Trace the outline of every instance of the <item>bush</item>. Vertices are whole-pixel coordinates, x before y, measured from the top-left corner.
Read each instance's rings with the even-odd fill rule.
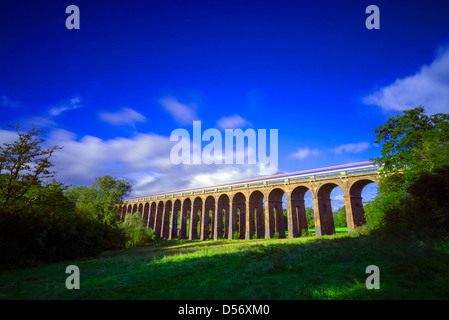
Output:
[[[240,234],[237,230],[233,235],[233,239],[236,240],[240,239]]]
[[[0,266],[25,266],[39,262],[51,262],[98,255],[104,249],[103,230],[103,225],[97,221],[72,209],[60,210],[55,209],[47,211],[41,208],[32,208],[28,211],[23,211],[12,213],[5,209],[0,209]]]
[[[377,229],[381,229],[389,233],[398,233],[419,235],[422,234],[432,235],[445,234],[449,233],[449,166],[435,169],[434,172],[424,172],[417,176],[412,183],[410,181],[405,191],[399,190],[391,190],[387,192],[380,193],[374,201],[366,203],[364,207],[366,222],[366,227],[372,230]]]
[[[142,218],[141,213],[137,212],[132,215],[126,215],[125,220],[121,225],[127,237],[126,247],[133,247],[142,246],[151,242],[156,238],[152,229],[150,228],[146,228],[145,222]]]
[[[312,236],[311,231],[310,233],[308,229],[302,229],[301,233],[301,237],[307,237]]]

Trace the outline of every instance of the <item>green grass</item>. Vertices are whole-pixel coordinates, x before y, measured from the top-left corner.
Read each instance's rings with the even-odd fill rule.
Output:
[[[151,246],[124,250],[106,252],[98,258],[73,261],[13,271],[0,272],[0,298],[5,299],[449,299],[449,242],[422,243],[405,239],[389,239],[341,234],[332,236],[269,240],[169,241],[160,241]],[[66,290],[65,285],[65,268],[71,264],[78,265],[81,275],[81,290]],[[365,286],[365,268],[372,263],[380,268],[380,290],[368,290]]]

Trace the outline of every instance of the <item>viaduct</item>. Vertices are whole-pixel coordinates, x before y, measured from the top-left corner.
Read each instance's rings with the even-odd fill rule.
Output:
[[[365,220],[361,194],[364,187],[370,183],[378,183],[378,169],[371,161],[324,168],[238,181],[216,185],[165,192],[138,197],[126,198],[121,209],[121,219],[124,220],[125,215],[140,212],[148,227],[153,229],[156,236],[169,239],[205,239],[233,238],[237,231],[240,239],[252,239],[255,234],[259,238],[272,238],[275,233],[284,239],[286,230],[289,238],[299,237],[303,229],[308,229],[306,218],[304,194],[311,190],[313,200],[315,236],[335,234],[335,229],[330,196],[333,189],[338,186],[343,190],[348,231],[352,231],[356,227],[364,224]],[[285,224],[283,212],[283,197],[285,193],[287,208],[287,220]]]

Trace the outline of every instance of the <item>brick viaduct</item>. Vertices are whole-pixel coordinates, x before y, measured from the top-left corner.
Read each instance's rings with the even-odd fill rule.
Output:
[[[346,212],[348,231],[352,231],[356,227],[365,223],[361,192],[368,183],[378,183],[378,168],[370,162],[352,164],[246,180],[206,187],[187,189],[139,197],[125,199],[120,218],[124,220],[125,215],[140,212],[148,227],[153,229],[157,237],[172,239],[207,239],[232,238],[237,231],[241,239],[252,239],[255,234],[260,238],[272,238],[274,233],[278,233],[280,238],[284,238],[287,227],[289,238],[300,237],[302,229],[308,229],[306,218],[304,196],[307,191],[311,191],[313,199],[315,231],[316,236],[335,234],[335,230],[330,196],[333,189],[338,186],[343,190]],[[287,210],[287,226],[284,221],[282,197],[286,194]]]

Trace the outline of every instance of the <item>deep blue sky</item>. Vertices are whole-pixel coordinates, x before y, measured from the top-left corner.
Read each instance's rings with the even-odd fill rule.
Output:
[[[60,178],[69,184],[91,184],[95,175],[108,174],[126,177],[136,184],[135,194],[196,184],[189,179],[173,183],[180,170],[152,162],[139,166],[132,157],[107,160],[96,154],[95,143],[111,146],[114,142],[125,144],[128,153],[138,153],[142,145],[133,143],[140,138],[159,136],[165,140],[175,128],[192,129],[191,119],[202,120],[203,129],[216,127],[220,119],[237,115],[242,121],[242,128],[279,129],[279,173],[368,160],[380,154],[379,148],[372,144],[374,137],[372,129],[400,111],[396,108],[366,103],[365,98],[393,84],[396,80],[414,76],[425,65],[431,65],[446,48],[449,41],[449,2],[443,1],[223,1],[1,1],[0,9],[0,113],[3,131],[6,123],[34,124],[47,131],[49,142],[64,141],[68,154],[59,158]],[[197,178],[197,184],[254,176],[254,170],[234,173],[213,180],[212,168],[195,169],[190,178]],[[372,3],[380,8],[380,30],[367,30],[365,8]],[[71,4],[79,6],[81,29],[67,30],[65,8]],[[187,110],[186,122],[175,117],[160,100],[175,101]],[[151,154],[155,160],[168,156],[166,148]],[[404,109],[428,102],[418,97]],[[172,184],[160,183],[163,176],[171,178]],[[80,159],[75,159],[76,148],[80,148]],[[114,113],[123,120],[114,122]],[[201,179],[201,173],[210,175],[205,179]]]

